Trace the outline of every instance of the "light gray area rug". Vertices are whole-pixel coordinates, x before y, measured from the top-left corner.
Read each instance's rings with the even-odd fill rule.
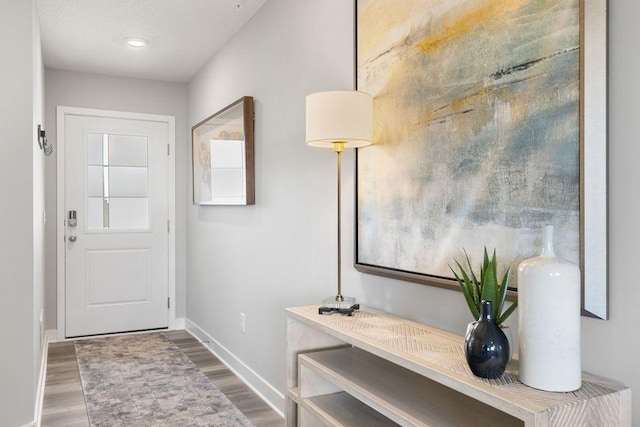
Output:
[[[232,404],[188,358],[181,350],[162,333],[119,336],[76,341],[75,347],[90,425],[94,427],[166,427],[215,426],[225,427],[254,426],[251,422]]]

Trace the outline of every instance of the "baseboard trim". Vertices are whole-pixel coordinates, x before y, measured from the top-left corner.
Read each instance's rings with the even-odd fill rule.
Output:
[[[284,409],[284,395],[222,345],[196,324],[187,318],[186,320],[185,329],[198,340],[213,354],[221,361],[281,417],[284,418],[283,407]]]
[[[47,330],[45,333],[45,340],[47,345],[51,343],[53,343],[57,342],[57,335],[58,331],[56,330]]]
[[[40,371],[36,395],[34,414],[34,422],[28,424],[22,427],[40,427],[43,407],[44,390],[46,379],[47,365],[48,349],[49,343],[57,341],[57,330],[47,330],[44,335],[44,340],[41,359]]]

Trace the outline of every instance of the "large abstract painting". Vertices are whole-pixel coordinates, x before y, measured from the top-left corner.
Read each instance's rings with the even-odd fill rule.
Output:
[[[516,267],[520,260],[540,253],[542,226],[554,225],[556,255],[580,263],[580,6],[579,0],[357,0],[357,88],[374,95],[374,144],[357,153],[357,267],[382,269],[391,274],[406,272],[437,281],[450,280],[453,258],[463,259],[463,249],[479,264],[484,247],[497,250],[499,261]]]

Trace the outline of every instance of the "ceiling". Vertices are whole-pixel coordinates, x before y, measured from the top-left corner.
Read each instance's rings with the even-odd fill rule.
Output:
[[[165,81],[188,82],[215,53],[228,42],[267,0],[36,0],[40,19],[43,59],[46,67],[67,70]],[[146,39],[149,43],[145,48],[135,48],[127,45],[124,38],[133,36]]]

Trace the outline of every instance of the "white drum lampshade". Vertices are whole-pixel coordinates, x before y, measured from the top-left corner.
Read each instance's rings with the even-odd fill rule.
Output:
[[[345,148],[363,147],[372,144],[373,100],[369,93],[354,91],[330,91],[310,94],[306,98],[306,143],[311,146],[329,148],[333,148],[333,142],[343,142]]]

